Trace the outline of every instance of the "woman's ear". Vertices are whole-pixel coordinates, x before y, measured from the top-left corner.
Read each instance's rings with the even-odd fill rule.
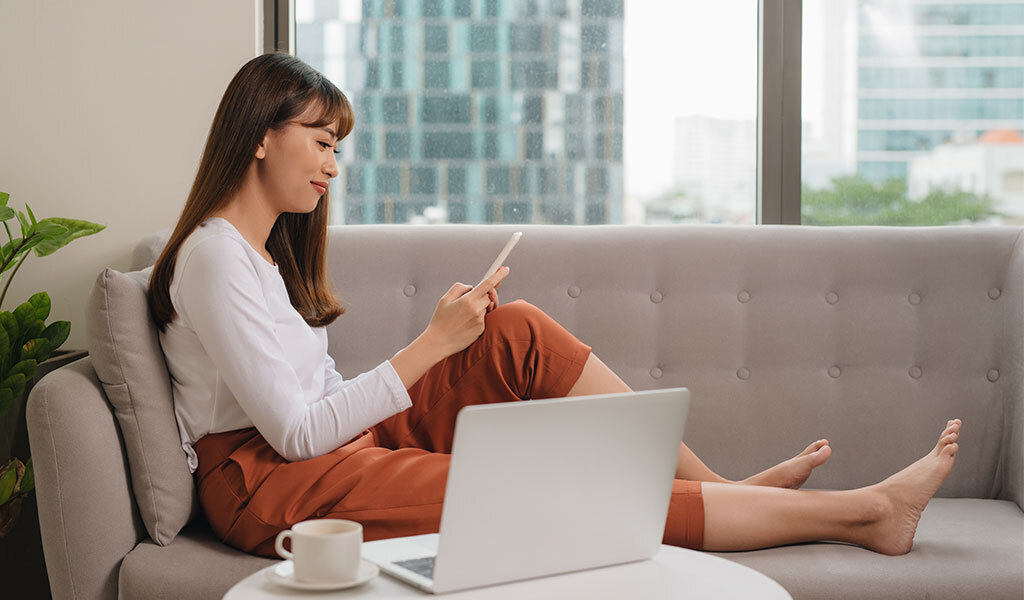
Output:
[[[255,152],[255,159],[264,159],[267,154],[267,150],[271,136],[274,130],[268,129],[265,133],[263,138],[257,148]]]

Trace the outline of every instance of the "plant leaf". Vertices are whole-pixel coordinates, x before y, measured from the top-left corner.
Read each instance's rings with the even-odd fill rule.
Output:
[[[29,323],[29,327],[24,331],[23,335],[26,340],[29,340],[41,337],[42,332],[45,328],[44,322],[38,319]]]
[[[0,388],[0,417],[3,417],[13,403],[14,394],[9,388]]]
[[[27,381],[33,378],[37,369],[37,362],[34,358],[29,358],[16,363],[9,372],[9,374],[19,373],[23,374]]]
[[[27,238],[30,234],[33,226],[29,222],[25,216],[21,211],[17,211],[16,213],[19,220],[21,224],[21,229],[23,237]]]
[[[28,300],[36,309],[36,318],[44,322],[49,315],[51,307],[51,302],[47,292],[41,291],[31,296]]]
[[[17,373],[9,376],[0,383],[0,388],[4,388],[8,390],[12,393],[12,399],[16,398],[20,398],[24,389],[26,382],[24,375],[20,373]]]
[[[33,225],[36,225],[37,222],[31,209],[29,205],[26,202],[26,209],[29,215],[29,217]]]
[[[21,359],[34,358],[39,363],[44,361],[49,357],[52,347],[48,339],[42,338],[33,338],[24,344],[22,348]],[[4,385],[2,382],[0,385]]]
[[[5,221],[15,217],[15,211],[7,206],[0,206],[0,220]]]
[[[6,359],[10,352],[11,342],[5,327],[0,326],[0,362]]]
[[[16,307],[13,313],[17,321],[21,331],[26,331],[36,319],[36,307],[27,301]]]
[[[19,237],[15,237],[9,242],[3,245],[0,249],[0,254],[1,252],[4,260],[6,260],[9,255],[21,244],[23,238]]]
[[[87,221],[54,217],[39,221],[40,228],[45,223],[52,223],[64,227],[67,232],[54,234],[48,234],[44,236],[44,240],[34,248],[35,254],[40,257],[46,256],[55,252],[75,239],[97,233],[103,230],[106,226]]]
[[[2,206],[6,207],[8,201],[10,196],[9,193],[4,192],[0,192],[0,206]]]
[[[43,321],[39,320],[35,320],[30,323],[28,328],[23,333],[24,339],[29,340],[40,338],[45,328]]]
[[[20,337],[20,328],[16,318],[11,311],[2,311],[0,314],[0,324],[6,332],[8,339],[7,345],[0,345],[0,355],[5,356],[10,352],[10,345]]]
[[[32,459],[31,456],[25,464],[25,471],[21,481],[19,493],[26,494],[34,489],[34,471],[32,463]]]
[[[66,226],[48,219],[45,219],[36,225],[36,231],[40,233],[44,236],[51,236],[62,235],[68,232],[69,228]]]
[[[17,384],[25,384],[24,374],[16,373],[5,378],[0,384],[0,388],[5,388],[12,391],[16,391]]]
[[[46,338],[50,343],[53,350],[59,348],[68,338],[71,328],[71,322],[66,320],[61,321],[56,321],[47,326],[42,333],[41,337]]]
[[[0,472],[0,505],[5,504],[10,498],[14,491],[17,480],[17,472],[15,466],[15,459],[12,459]]]

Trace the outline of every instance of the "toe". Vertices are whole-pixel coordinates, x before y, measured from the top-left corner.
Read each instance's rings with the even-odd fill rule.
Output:
[[[805,448],[798,456],[805,456],[814,452],[818,450],[821,446],[824,441],[820,440],[815,442],[814,442]]]
[[[824,445],[813,454],[812,467],[816,467],[822,464],[827,461],[831,453],[831,449],[826,445]]]

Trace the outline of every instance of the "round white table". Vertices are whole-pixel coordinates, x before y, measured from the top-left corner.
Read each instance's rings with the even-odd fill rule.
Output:
[[[658,553],[650,560],[593,569],[442,594],[446,598],[471,598],[475,600],[538,599],[599,599],[620,600],[624,598],[674,599],[681,598],[791,600],[790,594],[774,580],[746,566],[713,555],[663,544]],[[256,572],[237,583],[224,595],[224,600],[240,600],[282,598],[372,598],[376,599],[429,598],[433,595],[399,581],[382,572],[367,583],[348,589],[320,592],[296,590],[276,584],[267,579],[265,571],[272,566]]]

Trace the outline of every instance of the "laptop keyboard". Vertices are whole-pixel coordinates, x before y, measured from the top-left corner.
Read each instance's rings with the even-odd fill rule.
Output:
[[[396,564],[412,571],[422,576],[432,580],[435,561],[435,555],[426,557],[401,561],[395,561]]]

